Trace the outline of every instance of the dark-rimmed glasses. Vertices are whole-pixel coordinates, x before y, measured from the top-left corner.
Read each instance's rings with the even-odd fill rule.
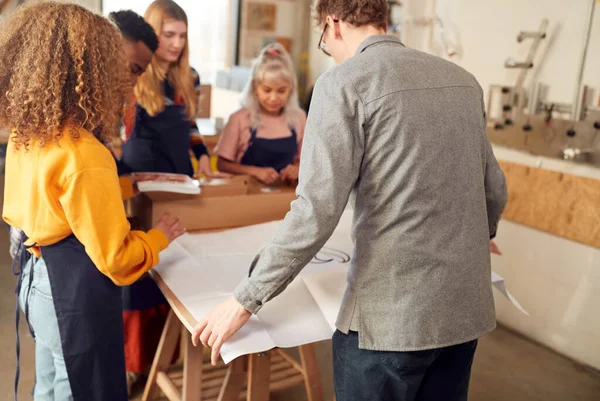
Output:
[[[327,22],[324,27],[318,43],[318,49],[320,50],[326,55],[330,57],[331,57],[331,55],[327,50],[326,45],[327,47],[326,43],[323,43],[323,41],[324,35],[328,26]],[[334,23],[336,23],[340,21],[334,18]]]

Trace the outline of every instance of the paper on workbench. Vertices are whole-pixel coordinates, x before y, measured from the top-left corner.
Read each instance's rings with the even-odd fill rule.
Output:
[[[352,211],[347,211],[343,215],[337,228],[322,250],[285,291],[263,307],[257,316],[253,316],[247,325],[223,346],[221,354],[226,363],[242,355],[264,351],[276,347],[293,347],[331,338],[346,286],[346,276],[353,250],[352,229]],[[185,235],[180,238],[161,254],[161,264],[154,269],[170,289],[196,320],[202,319],[208,311],[228,297],[241,279],[248,273],[248,269],[258,249],[275,235],[280,222],[272,222],[217,233]],[[494,273],[492,277],[495,286],[521,310],[520,306],[508,292],[501,277]],[[194,322],[184,322],[189,327]]]
[[[327,271],[317,272],[303,279],[305,284],[318,305],[324,317],[327,322],[332,333],[336,330],[335,324],[337,319],[342,299],[346,289],[346,278],[347,270],[338,268]]]
[[[506,288],[505,280],[501,276],[494,272],[492,272],[492,283],[494,287],[500,291],[505,297],[509,299],[514,306],[520,311],[529,317],[529,314]]]

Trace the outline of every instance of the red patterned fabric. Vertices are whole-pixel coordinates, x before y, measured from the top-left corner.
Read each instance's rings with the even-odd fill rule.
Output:
[[[125,340],[126,372],[144,373],[151,365],[156,352],[162,331],[170,308],[168,305],[160,305],[154,308],[144,310],[130,311],[123,312]]]

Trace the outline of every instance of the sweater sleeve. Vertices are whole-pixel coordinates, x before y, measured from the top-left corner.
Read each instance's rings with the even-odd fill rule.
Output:
[[[130,225],[126,218],[119,179],[115,172],[107,168],[89,168],[80,171],[67,179],[63,193],[59,200],[73,233],[84,246],[87,253],[98,269],[117,285],[130,285],[159,262],[159,253],[168,246],[168,240],[160,230],[151,230],[147,233],[130,230]]]

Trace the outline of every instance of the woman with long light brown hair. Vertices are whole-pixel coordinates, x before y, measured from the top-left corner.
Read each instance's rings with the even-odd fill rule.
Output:
[[[36,385],[34,393],[35,400],[76,401],[102,400],[127,401],[124,363],[122,310],[120,285],[129,285],[158,263],[158,254],[175,238],[183,232],[178,221],[169,217],[162,219],[150,232],[132,231],[126,217],[114,158],[104,144],[117,135],[121,112],[126,99],[131,97],[131,76],[126,62],[121,35],[114,25],[104,18],[76,5],[49,2],[22,6],[0,25],[0,56],[11,61],[0,63],[0,127],[12,130],[7,151],[3,219],[10,225],[25,232],[21,243],[34,257],[20,257],[18,292],[20,304],[36,344]]]
[[[159,39],[159,46],[145,73],[140,76],[135,88],[136,105],[135,118],[130,135],[124,144],[122,163],[134,172],[158,172],[194,175],[190,154],[190,148],[199,160],[199,172],[212,177],[208,152],[195,128],[194,120],[197,113],[199,77],[189,65],[188,24],[187,16],[183,9],[171,0],[157,0],[150,4],[143,17],[154,29]],[[145,372],[152,361],[169,308],[165,299],[151,277],[144,277],[133,285],[123,289],[123,314],[125,326],[125,349],[128,384],[131,388],[141,373]]]
[[[198,110],[199,88],[199,76],[189,65],[188,20],[185,11],[172,0],[155,0],[147,9],[144,16],[145,20],[153,27],[159,38],[159,46],[148,69],[139,79],[134,90],[137,102],[135,120],[127,134],[128,138],[124,146],[122,161],[132,170],[138,172],[158,172],[184,174],[193,176],[194,172],[189,155],[191,149],[198,160],[198,172],[210,176],[216,175],[210,169],[209,154],[196,127],[195,120]]]

